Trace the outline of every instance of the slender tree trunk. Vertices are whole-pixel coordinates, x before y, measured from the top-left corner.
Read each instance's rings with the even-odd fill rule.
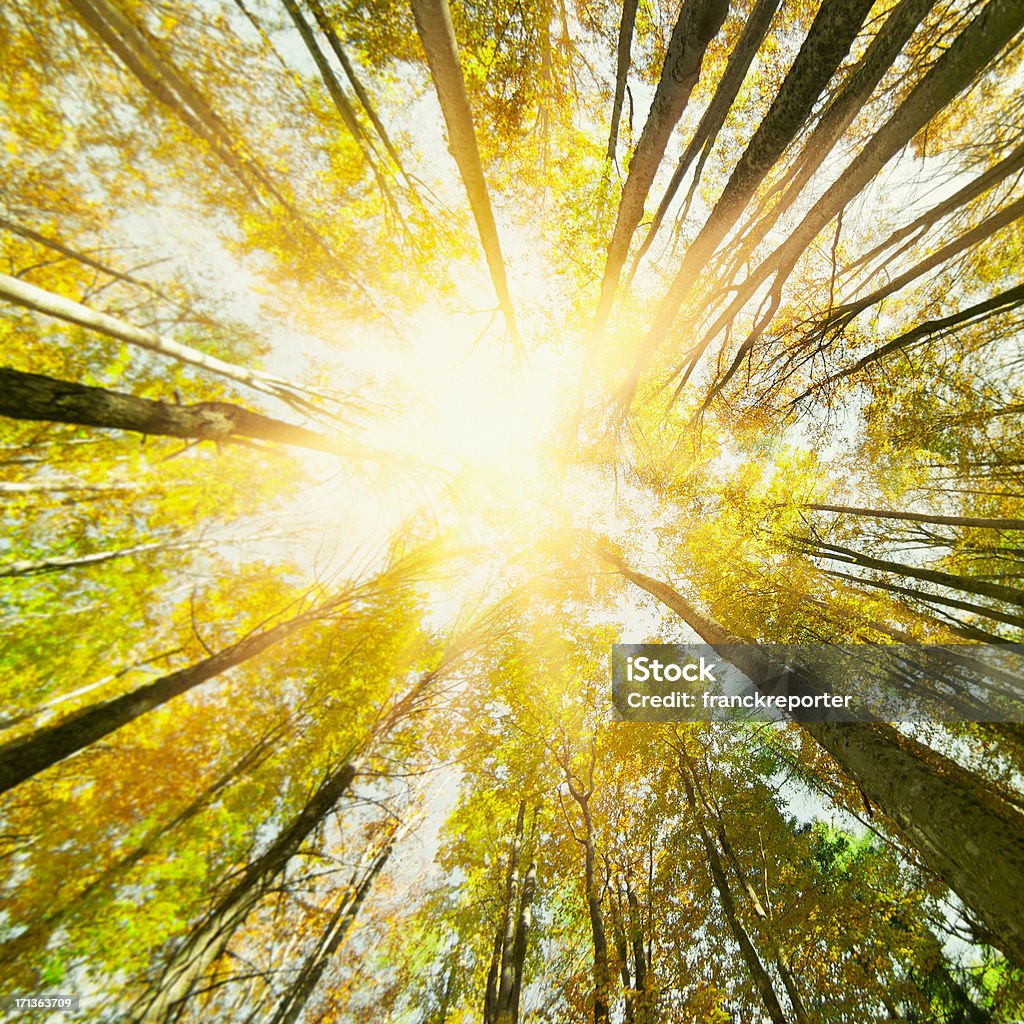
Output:
[[[130,692],[86,707],[72,713],[54,724],[44,726],[0,745],[0,793],[5,792],[185,692],[222,673],[247,661],[311,623],[328,615],[342,602],[343,597],[336,597],[315,608],[261,632],[250,635],[206,659],[141,686]]]
[[[953,333],[954,329],[969,325],[976,326],[995,316],[1007,313],[1024,305],[1024,283],[948,316],[923,322],[862,357],[845,369],[832,374],[817,383],[813,384],[788,404],[795,405],[811,394],[831,384],[854,375],[874,363],[896,352],[903,351],[936,334],[947,335]],[[1002,527],[1006,529],[1024,528],[1024,521],[1014,520],[1022,525],[1018,527]],[[984,416],[990,416],[990,412],[986,410]]]
[[[394,848],[395,838],[393,833],[382,848],[372,859],[359,878],[353,878],[344,891],[332,916],[314,949],[306,959],[295,980],[277,1007],[268,1024],[294,1024],[298,1020],[332,958],[342,944],[380,873],[386,864]]]
[[[349,788],[358,771],[358,761],[350,760],[338,766],[324,779],[299,813],[292,818],[268,849],[248,865],[237,880],[174,952],[154,986],[135,1003],[126,1019],[133,1024],[162,1024],[175,1019],[198,981],[209,967],[222,955],[234,932],[265,892],[270,882],[279,874],[305,841],[317,828]]]
[[[717,849],[705,826],[705,815],[697,801],[689,766],[685,760],[685,755],[680,755],[679,772],[690,804],[697,820],[697,826],[705,851],[709,869],[726,922],[736,942],[766,1011],[773,1024],[788,1024],[771,979],[748,933],[737,916],[735,902]]]
[[[691,185],[680,217],[684,218],[698,186],[706,160],[735,100],[779,6],[780,0],[756,0],[737,42],[730,54],[728,64],[709,104],[678,162],[642,244],[631,265],[625,287],[630,286],[640,262],[647,253],[690,166],[699,153]]]
[[[412,182],[405,170],[399,155],[391,140],[370,96],[356,74],[354,66],[348,57],[337,33],[320,0],[306,0],[308,5],[333,52],[341,65],[362,107],[399,172],[412,188]]]
[[[801,507],[809,509],[881,519],[891,519],[935,525],[945,525],[976,529],[985,529],[1019,531],[1024,530],[1024,519],[1004,518],[983,518],[884,510],[834,504],[812,503],[805,503]]]
[[[693,89],[697,83],[708,45],[717,34],[728,12],[728,0],[684,0],[667,51],[663,69],[646,123],[631,160],[620,200],[615,227],[610,241],[594,329],[595,336],[599,337],[613,302],[615,291],[633,234],[642,217],[646,199],[673,130],[681,117]]]
[[[520,1003],[524,974],[525,960],[529,939],[529,934],[532,924],[532,906],[537,888],[537,864],[535,860],[530,863],[523,882],[521,899],[513,949],[513,974],[514,980],[509,1003],[509,1019],[512,1024],[518,1024]]]
[[[988,598],[1024,608],[1024,592],[1015,588],[977,578],[968,577],[873,557],[842,546],[819,541],[806,546],[809,552],[823,558],[887,572],[905,578],[913,578],[947,587],[958,591]]]
[[[994,940],[1014,963],[1024,966],[1024,888],[1018,884],[1024,859],[1024,815],[991,792],[961,766],[884,724],[800,721],[799,725],[828,752],[868,798],[894,822],[931,870],[944,881],[983,922]],[[626,578],[676,612],[702,639],[742,671],[759,688],[771,687],[779,675],[779,666],[749,646],[744,650],[728,645],[742,643],[718,624],[699,612],[672,587],[630,569],[620,558],[605,555]]]
[[[688,358],[691,370],[707,346],[769,277],[774,277],[772,292],[777,307],[782,288],[800,258],[820,232],[837,216],[923,127],[970,84],[1024,24],[1024,7],[1016,0],[990,0],[986,6],[949,46],[890,119],[881,127],[791,233],[785,242],[745,279],[728,310],[714,324]],[[1024,200],[1016,201],[925,260],[915,268],[862,301],[862,309],[986,237],[1024,214]],[[737,353],[728,370],[710,392],[708,399],[721,390],[770,323],[775,309],[762,319]],[[650,344],[656,347],[674,318],[666,306],[664,317],[659,310],[659,324],[665,327],[660,336],[650,335]],[[835,316],[851,317],[852,305],[837,310],[826,326],[835,327]]]
[[[55,931],[68,919],[80,915],[94,896],[110,888],[132,868],[148,855],[160,841],[207,808],[218,794],[229,785],[261,763],[273,751],[272,742],[280,738],[281,730],[277,729],[262,738],[228,769],[171,819],[148,831],[135,848],[106,867],[68,901],[33,921],[26,930],[0,944],[0,966],[31,955],[38,960],[38,952],[44,948]]]
[[[507,870],[503,919],[499,928],[495,948],[500,948],[499,966],[497,971],[495,996],[491,1020],[500,1024],[506,1024],[511,1018],[511,998],[515,983],[514,948],[518,920],[520,876],[519,865],[522,847],[526,807],[526,799],[522,798],[520,803],[510,850]]]
[[[281,378],[221,360],[146,329],[141,328],[5,274],[0,274],[0,298],[53,318],[73,324],[126,343],[132,346],[179,361],[287,401],[297,399],[307,405],[310,394],[306,389]]]
[[[508,286],[505,266],[482,165],[447,0],[410,0],[420,39],[424,49],[448,132],[449,149],[457,164],[469,201],[497,297],[509,330],[514,338],[518,337],[515,317]]]
[[[377,454],[356,444],[336,440],[307,429],[224,402],[205,402],[181,405],[141,398],[128,394],[0,367],[0,416],[31,421],[54,422],[219,443],[248,439],[289,445],[339,455],[377,458]]]
[[[747,234],[732,262],[734,268],[741,266],[781,217],[790,208],[864,106],[915,30],[934,5],[936,0],[902,0],[889,15],[811,133],[792,169],[781,184],[785,191]]]
[[[623,0],[622,11],[619,28],[617,47],[616,80],[611,117],[610,133],[606,159],[615,162],[619,125],[630,63],[630,55],[638,0]]]
[[[879,129],[784,242],[746,278],[726,311],[719,317],[688,356],[684,383],[711,342],[734,318],[765,281],[774,276],[773,295],[777,296],[798,260],[821,231],[865,188],[884,166],[941,110],[968,86],[1024,24],[1024,8],[1015,0],[991,0],[945,51],[888,121]],[[623,401],[631,400],[641,373],[667,334],[680,308],[692,290],[697,270],[712,253],[692,245],[659,310],[624,390]],[[752,344],[771,320],[763,317],[756,336],[743,344],[724,378],[716,387],[718,391],[737,369]],[[828,4],[819,17],[831,17],[834,5]]]

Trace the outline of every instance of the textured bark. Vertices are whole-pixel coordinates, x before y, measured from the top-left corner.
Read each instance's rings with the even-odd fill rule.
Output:
[[[619,278],[633,234],[643,214],[645,201],[666,149],[668,141],[686,106],[690,95],[698,80],[708,45],[718,32],[728,12],[728,0],[685,0],[673,31],[649,115],[630,162],[628,175],[622,191],[615,225],[609,245],[594,329],[595,336],[599,336],[611,307]]]
[[[797,56],[765,117],[737,164],[722,194],[704,225],[682,259],[679,269],[659,307],[636,364],[624,388],[623,403],[631,402],[641,372],[669,330],[680,308],[692,291],[700,272],[729,230],[733,227],[758,186],[805,124],[815,104],[848,52],[872,4],[869,0],[829,0],[819,11]]]
[[[769,278],[775,277],[773,294],[777,302],[780,291],[799,258],[824,227],[852,201],[898,151],[904,147],[933,116],[955,98],[996,55],[1024,23],[1024,9],[1012,0],[991,0],[982,12],[968,25],[912,91],[906,100],[872,138],[807,214],[786,241],[749,274],[737,290],[735,298],[688,355],[681,388],[712,341],[733,321],[745,304]],[[697,243],[688,251],[681,268],[664,299],[621,394],[624,408],[631,400],[642,372],[667,334],[683,302],[690,296],[697,271],[712,253],[704,250],[691,257]],[[760,321],[755,335],[744,343],[723,379],[717,383],[707,398],[713,397],[738,368],[744,356],[770,322],[770,315]],[[831,4],[822,15],[831,13]]]
[[[519,1017],[519,1011],[524,973],[525,960],[529,939],[529,934],[532,924],[532,906],[537,888],[537,861],[531,861],[523,882],[519,913],[513,948],[513,971],[514,981],[509,1001],[508,1018],[511,1024],[517,1024]]]
[[[263,631],[249,636],[205,659],[119,696],[82,708],[51,725],[47,725],[0,745],[0,794],[6,791],[178,696],[216,676],[251,659],[305,626],[330,613],[338,604],[337,598]]]
[[[918,852],[924,862],[982,920],[995,942],[1015,964],[1024,965],[1024,890],[1018,882],[1024,874],[1024,816],[959,765],[883,723],[840,723],[801,721],[795,714],[800,726],[827,751],[874,805],[882,810]],[[780,667],[751,647],[743,651],[725,645],[743,643],[717,623],[699,612],[672,587],[630,569],[620,558],[605,555],[626,578],[673,610],[707,643],[738,668],[760,689],[769,689],[779,677]]]
[[[915,30],[934,5],[937,0],[901,0],[872,40],[860,61],[851,71],[836,96],[811,133],[793,167],[781,184],[784,191],[746,235],[732,261],[733,267],[742,265],[783,214],[788,211],[868,100]]]
[[[411,0],[414,17],[430,70],[447,129],[450,151],[455,160],[466,191],[490,272],[491,279],[510,332],[517,338],[516,322],[508,286],[505,266],[482,165],[447,0]]]
[[[615,161],[618,133],[630,62],[630,55],[638,0],[623,0],[617,45],[616,80],[611,117],[611,122],[607,156],[608,161]]]
[[[815,510],[883,519],[891,519],[935,525],[946,525],[969,528],[1019,531],[1024,529],[1024,520],[1011,518],[983,518],[884,510],[834,504],[806,503],[800,507]]]
[[[13,578],[48,574],[93,566],[124,558],[129,558],[156,552],[208,547],[221,542],[204,541],[193,539],[178,541],[156,542],[124,548],[89,553],[83,555],[30,560],[19,560],[0,566],[0,578]]]
[[[835,219],[898,152],[905,147],[934,116],[964,90],[1024,25],[1024,6],[1015,0],[991,0],[946,50],[887,122],[878,130],[783,243],[752,272],[739,287],[735,298],[688,357],[689,374],[710,343],[734,318],[765,281],[774,277],[773,294],[776,304],[782,288],[800,258],[820,232]],[[899,287],[921,274],[926,263],[929,270],[1024,214],[1024,200],[1017,200],[978,227],[922,262]],[[645,365],[668,330],[683,299],[689,292],[689,285],[677,278],[669,292],[675,303],[664,304],[655,327],[647,339],[641,361]],[[773,314],[762,318],[752,335],[742,344],[729,368],[709,394],[710,400],[739,368],[744,358],[770,323]],[[875,302],[883,295],[879,292],[868,298]],[[896,288],[887,287],[884,294],[891,294]]]
[[[264,853],[249,863],[243,872],[207,915],[175,950],[154,986],[135,1003],[126,1019],[135,1024],[165,1024],[178,1018],[199,979],[223,953],[233,933],[265,892],[270,882],[279,874],[305,841],[317,828],[349,788],[357,773],[357,761],[349,761],[340,765],[324,779],[302,809],[294,816]]]
[[[500,930],[501,938],[501,966],[498,972],[498,990],[495,1002],[495,1021],[503,1024],[512,1019],[511,1010],[512,991],[515,986],[515,968],[513,952],[519,905],[519,858],[522,852],[522,832],[526,814],[526,801],[524,797],[519,803],[519,812],[516,817],[515,830],[509,852],[509,864],[505,879],[505,917]]]
[[[369,450],[326,437],[313,431],[224,402],[203,402],[187,405],[177,405],[0,367],[0,416],[32,421],[55,422],[220,443],[245,438],[294,446],[339,455],[370,455]]]
[[[867,354],[845,369],[837,372],[814,384],[789,403],[794,405],[818,390],[857,373],[876,362],[896,352],[904,351],[935,335],[945,336],[967,326],[976,326],[995,316],[1010,312],[1024,305],[1024,283],[950,315],[921,323]]]
[[[644,239],[631,265],[625,287],[630,285],[640,262],[648,251],[689,168],[699,153],[692,180],[681,217],[685,216],[699,183],[706,160],[711,151],[760,46],[766,35],[781,0],[756,0],[735,47],[731,51],[728,64],[709,104],[678,162]]]
[[[0,274],[0,298],[53,318],[68,322],[144,350],[168,357],[286,400],[308,395],[302,387],[280,378],[218,359],[193,348],[134,325],[4,274]]]

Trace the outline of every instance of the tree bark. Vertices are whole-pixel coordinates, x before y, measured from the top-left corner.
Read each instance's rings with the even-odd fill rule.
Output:
[[[498,300],[513,338],[518,338],[515,316],[508,287],[505,265],[479,152],[470,105],[461,68],[447,0],[410,0],[420,39],[424,49],[448,132],[449,149],[457,164],[468,198]]]
[[[0,367],[0,415],[22,420],[52,422],[136,432],[143,434],[224,443],[244,438],[295,446],[336,455],[378,457],[370,449],[326,437],[313,431],[224,402],[203,402],[186,405],[177,405],[53,378]]]
[[[685,755],[680,755],[679,773],[686,791],[687,797],[697,819],[697,826],[706,855],[709,870],[728,927],[739,947],[741,954],[767,1013],[773,1024],[790,1024],[783,1011],[771,979],[748,933],[737,915],[735,903],[716,845],[707,830],[704,813],[698,804]]]
[[[667,51],[663,69],[646,123],[631,160],[628,175],[622,191],[615,225],[609,245],[594,329],[595,336],[599,338],[613,302],[615,291],[633,234],[642,216],[647,195],[664,155],[668,141],[686,106],[690,95],[698,80],[708,45],[717,34],[728,12],[728,0],[684,0]]]
[[[926,74],[887,122],[879,129],[784,242],[751,273],[738,288],[735,298],[688,354],[680,388],[684,384],[713,340],[729,325],[764,282],[774,276],[773,296],[777,297],[801,255],[825,227],[863,190],[876,174],[941,110],[966,88],[1024,24],[1024,9],[1014,0],[991,0],[961,33]],[[623,390],[622,404],[631,401],[641,374],[667,334],[681,306],[690,293],[702,259],[680,269],[666,295]],[[744,342],[724,377],[715,385],[708,397],[709,401],[735,373],[747,352],[770,322],[770,315],[758,324],[756,334]]]
[[[924,863],[945,882],[986,925],[993,939],[1014,963],[1024,966],[1024,890],[1019,883],[1024,862],[1024,815],[985,788],[961,766],[883,723],[834,723],[797,720],[799,725],[827,752],[873,804],[881,809],[919,853]],[[731,661],[759,688],[771,687],[781,668],[756,650],[726,646],[741,642],[720,625],[698,611],[672,587],[632,570],[618,556],[605,555],[624,577],[669,607],[725,659]]]
[[[774,277],[772,294],[777,298],[799,259],[821,231],[837,216],[923,127],[970,84],[1024,24],[1024,7],[1015,0],[991,0],[935,63],[902,104],[809,211],[788,239],[745,279],[731,305],[706,334],[688,358],[689,373],[709,344],[769,277]],[[1024,214],[1024,200],[1016,201],[925,260],[897,285],[895,281],[862,301],[861,309],[993,233]],[[747,353],[772,320],[771,314],[759,322],[754,333],[742,344],[728,370],[708,395],[709,399],[718,392],[739,368]],[[657,334],[653,328],[643,354],[648,360],[673,321],[680,303],[659,313]]]
[[[884,510],[834,504],[812,503],[805,503],[801,507],[815,510],[883,519],[891,519],[937,525],[947,525],[967,528],[1018,531],[1024,530],[1024,520],[1011,518],[984,518]]]
[[[261,632],[253,634],[201,661],[116,697],[83,708],[50,725],[44,726],[0,745],[0,793],[5,792],[183,693],[224,672],[245,662],[309,624],[327,615],[338,606],[343,598],[337,597],[306,612]]]
[[[295,980],[277,1006],[268,1024],[296,1024],[333,956],[340,947],[361,909],[377,878],[387,862],[394,848],[395,838],[393,833],[382,848],[372,859],[360,877],[354,877],[343,893],[334,912],[315,947],[304,962]]]
[[[268,885],[281,871],[349,788],[357,773],[358,761],[349,760],[335,768],[321,783],[298,814],[294,816],[264,853],[249,863],[238,879],[218,901],[207,915],[175,950],[154,986],[134,1004],[127,1017],[131,1024],[166,1024],[179,1016],[195,985],[205,972],[223,953],[233,933],[265,892]]]
[[[781,0],[757,0],[730,55],[728,64],[709,104],[678,162],[644,239],[632,263],[627,277],[626,288],[630,286],[639,264],[648,251],[689,168],[699,153],[691,185],[680,217],[684,218],[702,175],[703,168],[753,61],[767,33]]]
[[[617,141],[623,103],[630,62],[630,57],[638,0],[623,0],[617,45],[616,81],[613,101],[607,157],[608,161],[614,161],[616,157]]]
[[[224,361],[146,329],[139,328],[124,321],[5,274],[0,274],[0,298],[53,318],[65,321],[126,343],[132,346],[179,361],[287,401],[298,400],[307,405],[310,393],[301,386],[275,376]]]

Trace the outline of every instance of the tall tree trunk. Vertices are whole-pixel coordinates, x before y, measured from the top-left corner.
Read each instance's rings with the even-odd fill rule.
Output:
[[[308,405],[311,394],[307,389],[281,378],[222,360],[148,330],[136,326],[5,274],[0,274],[0,298],[53,318],[68,322],[126,343],[132,346],[185,363],[284,400]]]
[[[398,170],[412,189],[413,184],[387,131],[376,110],[372,100],[359,79],[337,33],[320,0],[306,0],[306,1],[329,45],[342,67],[362,107]]]
[[[1014,963],[1024,966],[1024,889],[1018,884],[1024,857],[1024,815],[987,789],[971,772],[883,723],[834,723],[797,720],[799,725],[828,752],[867,797],[891,819],[925,862],[985,924],[993,939]],[[656,598],[682,618],[702,639],[743,672],[760,689],[770,689],[779,677],[780,666],[750,646],[742,649],[728,645],[744,643],[715,622],[698,611],[672,587],[632,570],[617,556],[605,555],[627,579]],[[820,690],[829,688],[818,684],[806,673],[801,674]]]
[[[0,416],[31,421],[56,422],[226,444],[241,438],[289,445],[332,454],[359,457],[386,457],[356,444],[330,438],[313,431],[225,402],[205,402],[181,405],[141,398],[128,394],[0,367]]]
[[[238,778],[262,763],[273,751],[272,743],[281,738],[282,729],[277,728],[262,738],[218,778],[168,821],[150,829],[130,852],[112,862],[66,902],[33,921],[24,931],[0,944],[0,965],[6,965],[30,955],[39,960],[38,952],[44,948],[55,931],[68,919],[79,915],[87,907],[94,896],[110,888],[132,868],[148,855],[160,841],[207,808],[219,793]]]
[[[386,864],[393,850],[396,837],[393,831],[382,848],[371,860],[358,877],[354,877],[342,893],[335,910],[316,945],[304,962],[295,980],[277,1006],[268,1024],[294,1024],[298,1020],[332,958],[342,944],[380,873]]]
[[[424,48],[448,133],[449,149],[456,162],[466,191],[490,272],[491,279],[508,328],[514,338],[518,337],[515,316],[508,287],[505,265],[479,152],[469,101],[459,60],[457,46],[447,0],[410,0],[420,39]]]
[[[705,350],[765,281],[774,275],[777,293],[799,258],[819,233],[847,206],[897,153],[941,110],[968,86],[1024,24],[1024,8],[1015,0],[990,0],[984,9],[974,18],[929,70],[889,120],[879,129],[784,242],[742,283],[734,300],[688,356],[686,379]],[[623,402],[631,400],[641,373],[668,332],[680,308],[692,290],[697,270],[707,261],[722,235],[717,231],[708,228],[716,219],[731,226],[735,219],[724,213],[717,219],[717,209],[727,200],[724,194],[701,234],[709,234],[704,244],[691,246],[659,310],[623,391]],[[835,5],[828,4],[818,18],[832,18]],[[746,350],[741,350],[728,374],[734,373]],[[725,190],[729,193],[740,167]],[[758,326],[763,332],[768,320]]]
[[[522,892],[513,948],[513,974],[514,980],[509,1002],[509,1021],[513,1024],[518,1024],[526,954],[529,940],[529,934],[532,924],[532,906],[537,888],[537,864],[534,859],[529,865],[522,887]]]
[[[622,191],[615,225],[609,246],[594,328],[595,338],[600,336],[613,302],[615,291],[633,234],[642,216],[647,195],[664,155],[668,141],[686,106],[690,95],[698,80],[708,45],[717,34],[728,12],[728,0],[684,0],[669,43],[662,72],[647,120],[630,162],[628,175]]]
[[[735,901],[717,848],[707,829],[705,822],[705,813],[697,801],[690,767],[685,759],[685,755],[680,754],[679,773],[691,807],[697,820],[697,826],[706,855],[708,866],[726,922],[740,950],[742,957],[767,1013],[773,1024],[789,1024],[783,1011],[771,978],[760,957],[749,934],[737,916]]]
[[[891,519],[935,525],[945,525],[976,529],[984,529],[1018,531],[1024,530],[1024,519],[970,517],[874,509],[862,507],[820,503],[804,503],[801,508],[881,519]]]
[[[906,578],[912,578],[937,584],[955,590],[1018,606],[1024,608],[1024,591],[983,579],[963,576],[873,557],[843,546],[830,544],[823,541],[816,541],[805,544],[808,552],[822,558],[879,570]]]
[[[46,725],[0,745],[0,793],[5,792],[183,693],[220,674],[247,661],[311,623],[327,616],[343,602],[345,596],[339,596],[273,627],[248,636],[208,658],[121,695],[80,709],[51,725]]]
[[[795,405],[811,394],[845,378],[852,376],[876,362],[896,352],[903,351],[934,335],[950,336],[958,328],[969,326],[975,327],[991,318],[1014,310],[1024,305],[1024,284],[1020,284],[980,302],[945,317],[925,321],[906,331],[857,360],[854,364],[832,374],[809,387],[788,404]],[[992,415],[989,410],[985,410],[984,416]],[[1024,529],[1024,521],[1016,520],[1021,523]]]
[[[887,122],[878,130],[783,243],[745,279],[732,303],[697,345],[687,361],[691,369],[709,344],[767,279],[774,277],[772,292],[777,307],[782,288],[800,258],[820,232],[838,215],[924,126],[970,84],[1024,24],[1024,7],[1015,0],[991,0],[944,52]],[[1024,214],[1024,200],[1016,201],[923,261],[918,267],[867,298],[869,305],[984,238]],[[741,346],[728,370],[709,395],[717,393],[738,369],[744,358],[770,323],[773,313],[761,318],[752,334]],[[666,331],[675,315],[674,311],[666,324],[660,320]],[[842,314],[848,316],[852,307],[843,307]],[[838,309],[828,323],[833,327]],[[648,340],[656,346],[653,333]]]
[[[485,1024],[506,1024],[510,1017],[511,998],[515,983],[514,949],[519,909],[520,874],[519,865],[522,847],[527,799],[523,798],[520,803],[509,853],[505,887],[503,914],[497,933],[494,947],[496,955],[493,976],[493,990],[489,978],[488,993],[489,1006],[485,1006]]]
[[[638,0],[623,0],[617,45],[616,78],[611,117],[610,132],[606,158],[613,163],[616,157],[618,133],[630,62],[630,57]]]
[[[934,5],[937,0],[900,0],[872,40],[860,61],[851,71],[835,97],[811,133],[789,172],[780,184],[783,193],[748,232],[731,263],[734,269],[742,265],[781,217],[793,204],[866,103],[915,30]]]
[[[318,827],[348,789],[357,773],[358,761],[350,760],[338,766],[326,776],[301,810],[294,816],[264,853],[251,862],[205,917],[175,950],[156,982],[133,1006],[126,1019],[133,1024],[164,1024],[177,1019],[196,984],[205,972],[223,953],[234,932],[266,891],[269,884],[285,867],[304,842]]]
[[[727,66],[709,104],[678,162],[644,239],[631,265],[625,287],[630,286],[640,262],[647,253],[690,166],[699,153],[691,185],[681,215],[684,219],[700,181],[704,166],[753,61],[768,31],[781,0],[756,0],[737,42],[730,54]]]

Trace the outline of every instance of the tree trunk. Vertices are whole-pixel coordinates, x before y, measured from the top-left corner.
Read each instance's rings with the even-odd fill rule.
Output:
[[[760,46],[766,35],[781,0],[756,0],[737,42],[730,54],[727,66],[711,100],[677,164],[642,244],[633,261],[627,277],[626,288],[630,286],[640,262],[647,253],[690,166],[699,153],[691,185],[680,217],[684,218],[702,175],[703,168]]]
[[[856,197],[879,171],[941,110],[966,88],[1024,24],[1024,9],[1013,0],[991,0],[982,12],[962,31],[896,111],[874,135],[807,214],[785,242],[751,272],[737,290],[735,298],[688,354],[682,384],[687,380],[708,346],[734,319],[763,283],[774,276],[773,295],[777,297],[800,257],[820,232]],[[693,287],[691,277],[701,264],[696,262],[681,268],[665,297],[623,391],[622,402],[631,401],[642,372],[664,338]],[[756,334],[744,342],[725,375],[707,397],[712,398],[734,374],[748,351],[772,319],[766,316],[758,325]]]
[[[936,334],[949,335],[956,328],[979,325],[992,317],[1009,312],[1024,305],[1024,283],[948,316],[923,322],[862,357],[846,369],[833,373],[818,383],[813,384],[788,404],[795,405],[811,394],[831,384],[855,374],[876,362],[896,352],[905,350]],[[1023,525],[1019,527],[1001,527],[1005,529],[1024,528],[1024,521],[1012,520]],[[987,409],[983,415],[990,416],[991,412]]]
[[[306,959],[295,980],[279,1003],[268,1024],[296,1024],[333,956],[341,945],[360,911],[377,878],[387,862],[394,848],[395,838],[393,833],[382,848],[370,862],[360,878],[354,877],[343,893],[334,912],[314,949]]]
[[[618,132],[630,62],[630,55],[638,0],[623,0],[617,46],[616,81],[613,101],[607,159],[614,162],[616,155]]]
[[[245,662],[309,624],[327,615],[341,603],[342,598],[337,597],[317,607],[261,632],[253,634],[201,661],[116,697],[86,707],[72,713],[54,724],[41,727],[0,745],[0,793],[5,792],[183,693],[220,674]]]
[[[983,518],[883,510],[841,505],[813,503],[804,503],[801,508],[881,519],[892,519],[936,525],[947,525],[967,528],[1018,531],[1024,530],[1024,520],[1011,518]]]
[[[808,553],[827,559],[860,566],[937,584],[958,591],[984,597],[1024,608],[1024,592],[1015,588],[977,578],[968,577],[873,557],[839,545],[834,545],[821,541],[807,544]]]
[[[662,72],[647,121],[630,162],[628,175],[622,191],[615,225],[609,246],[593,334],[599,338],[613,302],[615,291],[633,234],[642,216],[647,195],[664,155],[668,141],[685,108],[691,93],[698,80],[708,45],[718,32],[728,12],[728,0],[684,0],[668,47]]]
[[[798,721],[800,726],[825,749],[860,790],[893,821],[929,867],[984,922],[994,940],[1014,963],[1024,966],[1024,888],[1019,883],[1024,863],[1024,815],[981,786],[978,779],[955,763],[885,724]],[[738,668],[759,688],[770,687],[779,675],[780,667],[756,650],[725,646],[741,642],[717,623],[700,613],[670,586],[631,570],[617,556],[605,555],[626,578],[673,610],[707,643]]]
[[[514,339],[518,337],[514,312],[508,287],[505,265],[482,166],[470,107],[460,63],[447,0],[410,0],[420,39],[424,49],[448,132],[449,149],[456,162],[466,191],[490,272],[491,279],[508,328]]]
[[[307,405],[310,394],[306,389],[281,378],[221,360],[146,329],[139,328],[124,321],[4,274],[0,274],[0,298],[25,307],[49,317],[65,321],[145,350],[179,361],[287,401],[296,399]]]
[[[777,297],[799,259],[816,237],[933,117],[964,90],[1024,25],[1024,7],[1016,0],[991,0],[945,51],[887,122],[878,130],[782,245],[745,279],[731,305],[706,334],[687,360],[691,371],[707,346],[769,277],[774,277],[773,295]],[[1024,213],[1024,200],[1018,200],[924,261],[914,271],[860,302],[870,304],[924,272],[986,237]],[[711,392],[720,391],[772,320],[770,316],[761,319],[754,333],[741,346],[727,372]],[[644,351],[645,363],[670,326],[681,301],[658,312],[658,334],[653,328]],[[678,294],[675,281],[669,295]]]
[[[735,902],[717,849],[705,826],[705,816],[697,801],[689,767],[685,760],[685,755],[680,754],[679,772],[690,804],[697,819],[697,826],[705,851],[709,869],[727,925],[739,947],[741,954],[767,1013],[773,1024],[788,1024],[771,979],[749,935],[737,916]]]
[[[299,813],[289,822],[266,851],[250,863],[238,879],[173,953],[154,986],[135,1003],[126,1019],[133,1024],[165,1024],[176,1019],[197,982],[205,972],[223,953],[234,932],[265,892],[270,882],[279,874],[309,836],[321,823],[349,788],[357,773],[357,761],[351,760],[338,766],[322,782]]]
[[[791,170],[779,185],[785,191],[772,205],[769,211],[751,228],[732,261],[733,269],[741,266],[781,217],[793,204],[871,96],[886,72],[892,65],[915,30],[934,5],[936,0],[901,0],[872,40],[860,61],[852,70],[805,143]]]
[[[356,444],[329,438],[310,430],[224,402],[203,402],[186,405],[178,405],[141,398],[128,394],[0,367],[0,415],[22,420],[52,422],[136,432],[143,434],[224,443],[243,438],[289,445],[332,454],[377,458],[377,454]]]

